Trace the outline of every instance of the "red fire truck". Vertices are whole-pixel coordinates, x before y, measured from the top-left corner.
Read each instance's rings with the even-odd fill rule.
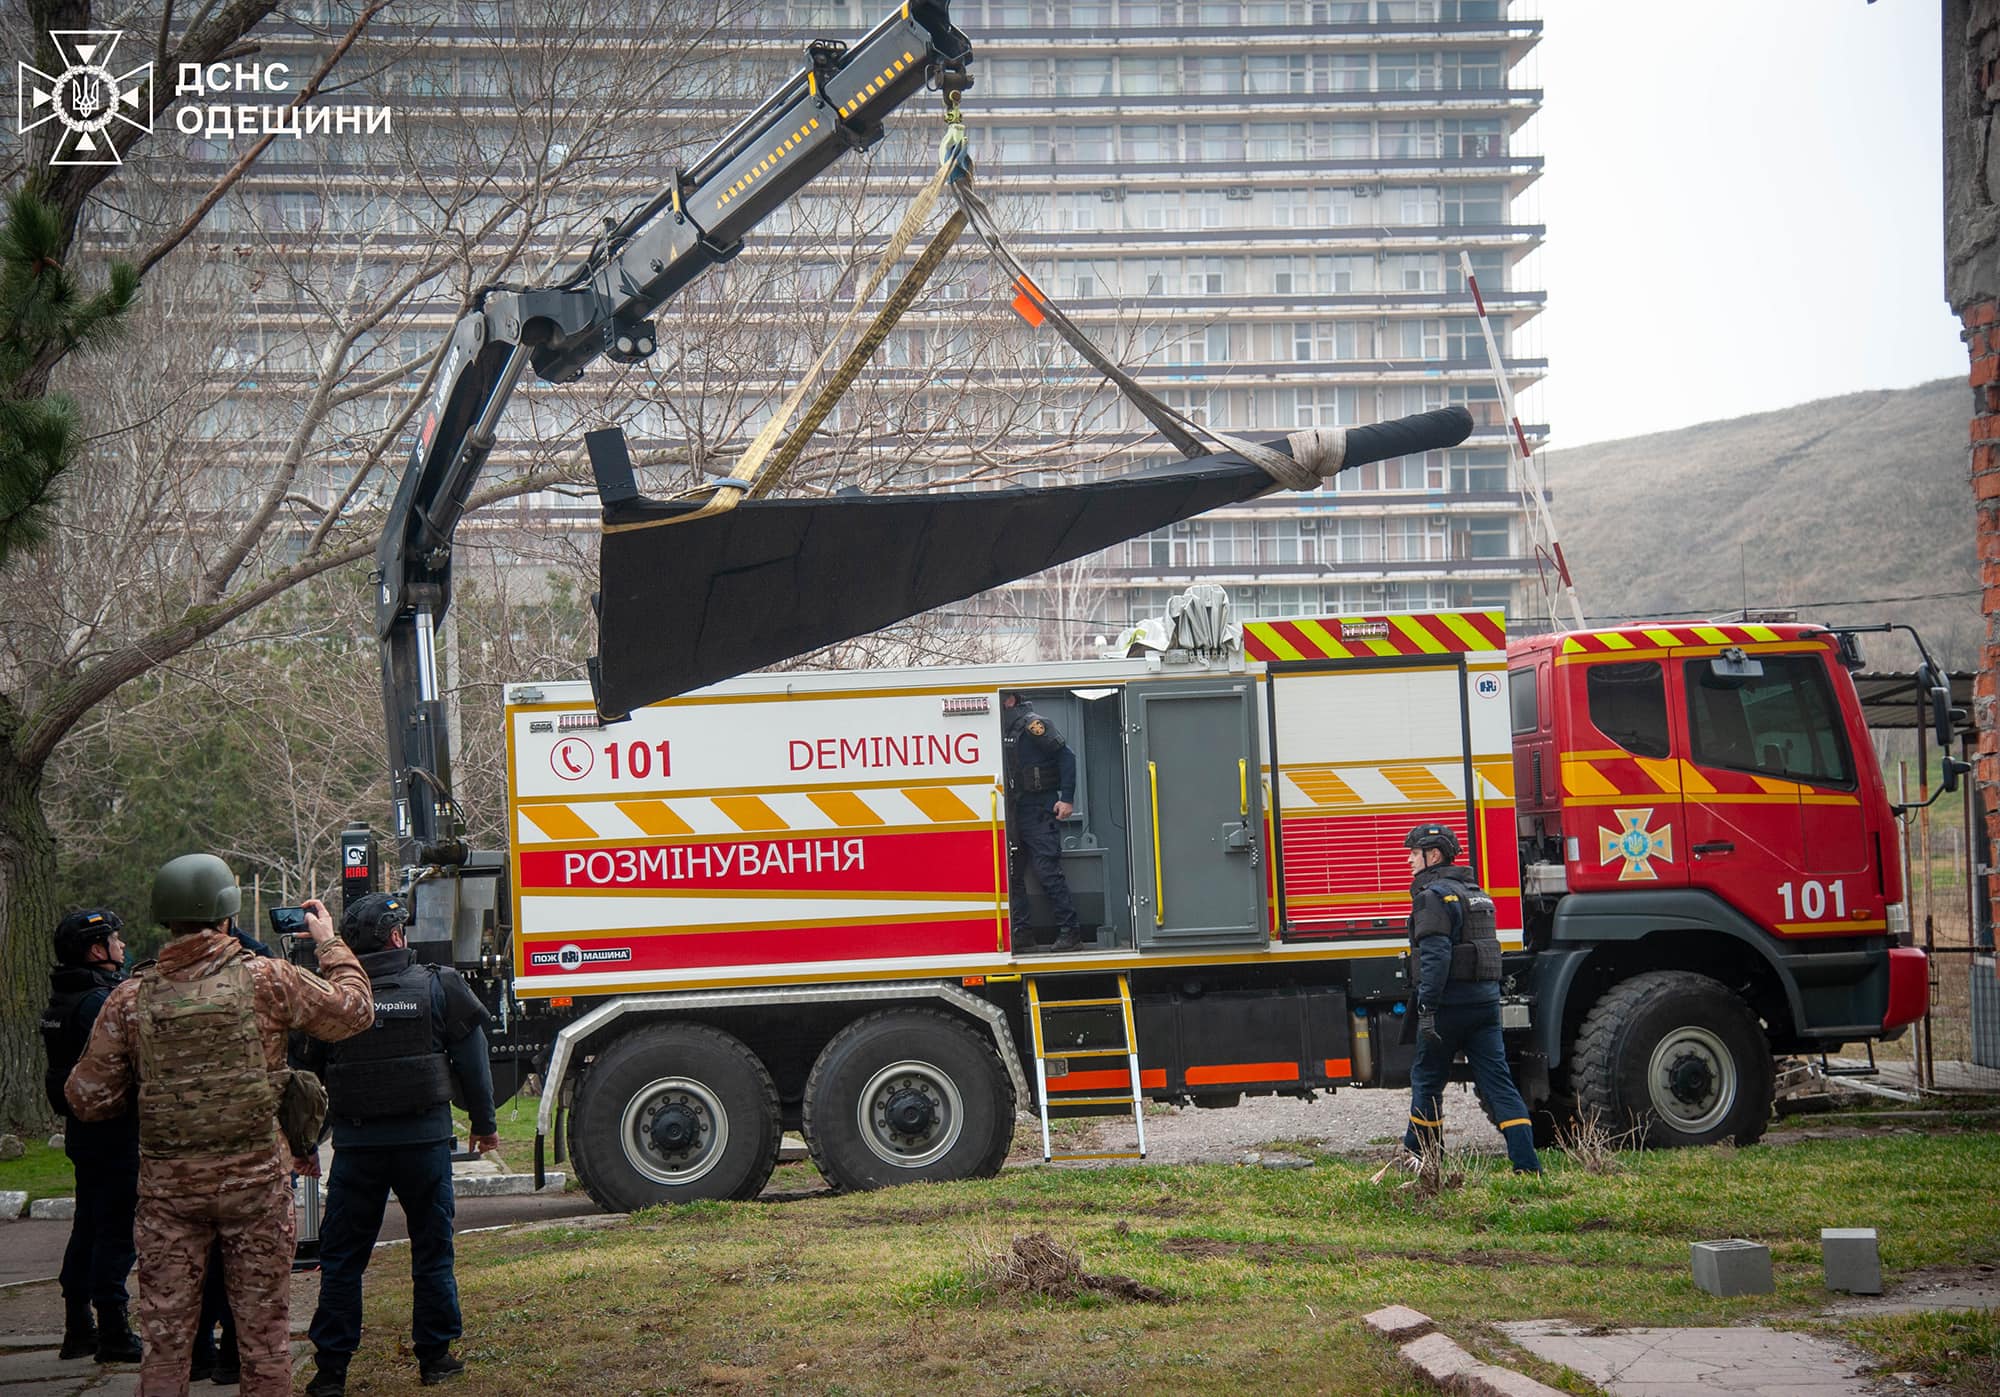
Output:
[[[1847,671],[1852,639],[1804,625],[1658,625],[1506,640],[1499,612],[1249,621],[1236,645],[1076,663],[746,676],[601,724],[587,684],[515,685],[507,693],[511,846],[506,861],[509,1042],[532,1047],[545,1073],[540,1122],[605,1207],[754,1194],[770,1176],[782,1130],[802,1130],[824,1175],[846,1188],[991,1174],[1005,1157],[1019,1108],[1047,1122],[1068,1115],[1116,1115],[1117,1154],[1144,1154],[1145,1101],[1227,1106],[1247,1095],[1407,1085],[1407,876],[1401,837],[1424,820],[1451,824],[1500,911],[1508,1046],[1524,1089],[1550,1123],[1581,1102],[1669,1144],[1757,1140],[1772,1106],[1772,1056],[1893,1035],[1924,1011],[1925,961],[1905,940],[1896,826]],[[1009,895],[1000,713],[1006,694],[1028,697],[1077,752],[1079,785],[1061,856],[1087,931],[1077,951],[1020,950]]]

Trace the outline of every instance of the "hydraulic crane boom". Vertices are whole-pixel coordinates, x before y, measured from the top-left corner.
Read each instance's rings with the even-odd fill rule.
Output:
[[[451,796],[451,756],[434,650],[435,627],[451,604],[452,536],[496,437],[502,413],[526,370],[549,382],[573,381],[600,355],[631,364],[651,356],[658,339],[649,316],[696,276],[739,252],[744,235],[846,151],[867,147],[882,135],[882,119],[926,85],[950,74],[961,81],[972,45],[951,23],[945,0],[911,0],[852,46],[825,40],[808,45],[808,64],[659,193],[604,235],[584,264],[558,284],[531,288],[489,286],[455,327],[378,548],[377,622],[400,863],[456,864],[465,858]]]

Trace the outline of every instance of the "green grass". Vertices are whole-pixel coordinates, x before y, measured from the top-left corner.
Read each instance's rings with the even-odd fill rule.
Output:
[[[68,1197],[74,1194],[74,1168],[61,1149],[50,1149],[45,1138],[24,1138],[25,1152],[22,1158],[0,1162],[0,1190],[26,1190],[31,1201],[47,1197]]]
[[[1837,1333],[1878,1355],[1882,1372],[1912,1372],[1936,1380],[1955,1392],[1990,1394],[2000,1390],[2000,1313],[1989,1311],[1943,1311],[1858,1319],[1844,1322]]]
[[[1898,1136],[1628,1156],[1620,1172],[1596,1177],[1557,1164],[1544,1181],[1513,1178],[1499,1161],[1473,1163],[1464,1187],[1428,1200],[1369,1179],[1372,1168],[1323,1154],[1311,1171],[1221,1167],[1010,1170],[993,1180],[761,1203],[711,1203],[656,1209],[602,1228],[563,1227],[462,1238],[457,1269],[478,1390],[503,1395],[561,1391],[581,1372],[602,1392],[989,1393],[1420,1391],[1399,1369],[1392,1346],[1362,1332],[1357,1317],[1393,1300],[1423,1308],[1459,1340],[1569,1391],[1588,1387],[1506,1346],[1487,1325],[1502,1319],[1553,1318],[1622,1325],[1804,1322],[1825,1308],[1817,1235],[1823,1225],[1880,1228],[1886,1277],[1999,1260],[1989,1183],[2000,1163],[2000,1135]],[[980,1262],[1035,1229],[1078,1251],[1090,1272],[1123,1275],[1167,1292],[1169,1305],[1131,1303],[1088,1293],[1072,1301],[1020,1300],[994,1291]],[[1698,1292],[1689,1280],[1688,1243],[1734,1235],[1770,1244],[1779,1285],[1776,1295],[1721,1299]],[[390,1352],[408,1317],[408,1280],[386,1266],[370,1278],[367,1333],[356,1368],[379,1394],[414,1390],[414,1370]],[[1991,1353],[1992,1330],[1881,1322],[1879,1350],[1899,1366],[1946,1377],[1960,1353]]]

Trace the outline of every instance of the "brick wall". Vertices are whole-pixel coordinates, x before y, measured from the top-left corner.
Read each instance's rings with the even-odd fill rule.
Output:
[[[1948,301],[1960,318],[1968,352],[1971,417],[1969,467],[1986,628],[1976,686],[1974,714],[1980,733],[1975,774],[1992,848],[2000,851],[2000,742],[1996,742],[2000,664],[2000,0],[1945,0],[1942,31],[1943,123],[1945,151],[1945,262]],[[2000,880],[1993,880],[1996,902],[2000,904]]]

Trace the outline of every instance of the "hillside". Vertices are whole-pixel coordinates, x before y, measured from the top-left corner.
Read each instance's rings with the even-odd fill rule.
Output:
[[[1558,533],[1590,616],[1718,616],[1743,606],[1797,606],[1806,619],[1825,621],[1901,620],[1918,626],[1941,659],[1954,668],[1975,667],[1982,626],[1977,595],[1874,605],[1858,600],[1967,592],[1978,586],[1967,459],[1970,390],[1960,380],[1944,380],[1905,390],[1860,393],[1674,431],[1549,453],[1543,458]],[[1878,642],[1866,648],[1871,664],[1904,663],[1905,653]]]

